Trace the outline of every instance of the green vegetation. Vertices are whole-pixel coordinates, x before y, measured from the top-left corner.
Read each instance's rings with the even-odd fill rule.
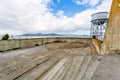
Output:
[[[2,39],[3,40],[8,40],[9,39],[9,35],[7,34],[5,34]]]

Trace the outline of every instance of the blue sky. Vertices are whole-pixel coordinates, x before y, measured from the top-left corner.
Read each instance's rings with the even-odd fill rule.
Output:
[[[64,15],[69,16],[67,17],[72,17],[77,13],[79,13],[87,9],[91,8],[95,8],[97,6],[101,4],[102,0],[92,0],[91,1],[95,2],[93,1],[97,1],[93,4],[91,6],[89,1],[90,1],[90,0],[83,0],[84,1],[80,0],[53,0],[53,2],[49,5],[47,6],[53,10],[51,11],[54,15],[55,14],[59,11],[61,10],[64,11]],[[83,2],[86,1],[86,3]]]
[[[70,0],[63,0],[57,1],[59,0],[54,0],[53,3],[54,4],[49,5],[49,9],[50,8],[54,9],[52,11],[52,13],[56,14],[58,11],[63,10],[64,11],[64,15],[69,16],[67,17],[71,17],[75,15],[75,14],[80,12],[84,10],[89,8],[89,6],[85,5],[77,5],[74,1]]]
[[[16,35],[26,33],[53,33],[70,34],[85,35],[89,35],[90,30],[90,25],[91,15],[94,13],[98,12],[105,11],[109,12],[110,10],[112,0],[0,0],[0,35],[2,35],[6,33],[13,35]]]

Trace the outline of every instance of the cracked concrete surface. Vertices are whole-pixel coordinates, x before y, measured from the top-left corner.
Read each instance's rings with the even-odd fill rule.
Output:
[[[91,48],[91,45],[83,43],[50,43],[52,44],[48,44],[36,47],[28,48],[24,49],[20,49],[11,51],[4,52],[0,52],[0,80],[118,80],[120,79],[119,75],[120,71],[120,64],[119,59],[120,61],[120,56],[118,55],[96,55],[98,54],[91,55],[91,52],[92,54],[94,48]],[[95,49],[94,52],[95,54]]]

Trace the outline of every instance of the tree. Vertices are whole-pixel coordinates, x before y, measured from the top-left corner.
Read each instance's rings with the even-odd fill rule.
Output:
[[[8,40],[9,39],[9,35],[7,34],[5,34],[2,39],[3,40]]]

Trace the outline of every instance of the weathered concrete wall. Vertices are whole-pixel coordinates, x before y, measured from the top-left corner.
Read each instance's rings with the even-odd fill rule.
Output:
[[[92,42],[96,49],[99,55],[100,53],[101,55],[101,41],[97,39],[94,39],[93,37]]]
[[[33,39],[22,39],[8,40],[0,40],[0,51],[13,50],[11,49],[22,48],[26,48],[35,46],[45,44],[47,43],[59,41],[64,42],[79,42],[88,43],[92,43],[90,38],[37,38]]]
[[[108,23],[106,30],[105,36],[103,41],[102,48],[102,54],[113,54],[116,52],[113,52],[117,50],[118,52],[120,49],[120,0],[113,0],[113,1],[110,13]]]

